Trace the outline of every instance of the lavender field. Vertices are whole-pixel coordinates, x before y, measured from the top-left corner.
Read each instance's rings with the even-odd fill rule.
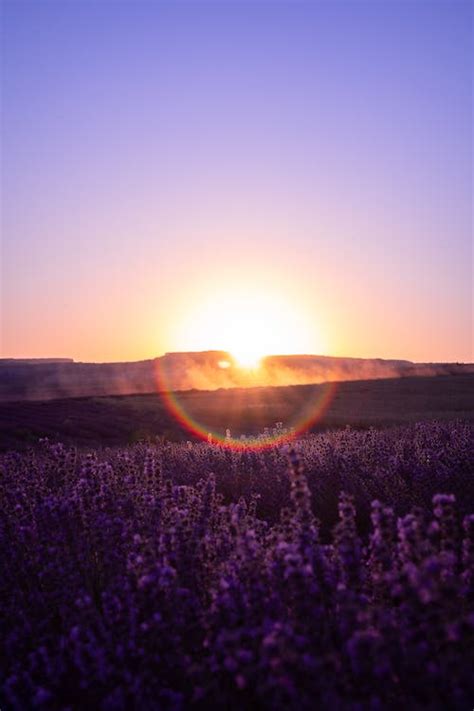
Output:
[[[316,435],[262,451],[238,450],[214,444],[143,444],[85,452],[47,441],[26,452],[3,454],[0,460],[0,523],[1,683],[1,709],[98,709],[105,711],[132,709],[400,709],[471,709],[474,698],[474,431],[472,424],[432,422],[382,430],[355,431],[348,429]]]

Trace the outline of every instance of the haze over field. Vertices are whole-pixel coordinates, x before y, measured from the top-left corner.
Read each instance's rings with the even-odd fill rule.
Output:
[[[0,361],[0,400],[35,400],[97,395],[117,395],[163,391],[178,391],[194,389],[213,390],[220,388],[277,386],[344,381],[424,376],[466,374],[474,371],[474,364],[427,364],[393,360],[337,358],[303,355],[265,357],[256,368],[241,368],[229,353],[219,351],[191,353],[170,353],[160,358],[137,362],[100,364],[90,363],[78,363],[65,359],[48,359],[35,361],[6,359]]]

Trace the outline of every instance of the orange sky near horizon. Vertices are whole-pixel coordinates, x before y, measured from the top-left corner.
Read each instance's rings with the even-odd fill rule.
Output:
[[[217,282],[215,269],[209,269],[208,279],[193,272],[191,263],[182,267],[181,282],[186,288],[172,290],[174,275],[169,274],[170,286],[155,283],[152,265],[144,266],[142,275],[125,292],[118,282],[116,293],[109,293],[106,304],[90,289],[81,310],[65,309],[58,320],[58,313],[65,305],[59,303],[56,309],[49,309],[44,296],[42,319],[29,326],[17,341],[16,347],[2,353],[2,357],[70,357],[77,361],[102,362],[134,361],[151,358],[174,351],[226,350],[237,356],[251,344],[263,355],[306,354],[411,360],[421,362],[470,362],[469,339],[466,337],[464,351],[459,349],[459,343],[445,341],[446,329],[438,333],[434,324],[427,330],[424,304],[400,303],[396,308],[392,301],[398,297],[385,288],[381,278],[375,292],[385,296],[375,300],[354,271],[353,280],[344,284],[340,276],[337,290],[331,290],[331,283],[336,277],[329,268],[321,270],[316,284],[311,266],[293,273],[287,258],[286,265],[273,263],[273,275],[268,269],[259,273],[257,265],[250,269],[243,265],[221,266],[222,278]],[[423,342],[403,325],[419,323],[419,333],[428,334]],[[453,318],[453,337],[457,325]],[[262,339],[261,334],[266,328],[267,336]]]

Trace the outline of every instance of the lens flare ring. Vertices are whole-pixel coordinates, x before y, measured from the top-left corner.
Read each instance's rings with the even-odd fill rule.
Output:
[[[286,444],[302,434],[321,420],[334,396],[337,386],[336,382],[323,383],[318,387],[316,396],[309,399],[293,423],[289,431],[281,427],[276,428],[276,433],[254,437],[236,438],[232,437],[227,426],[223,427],[223,431],[219,432],[200,422],[188,411],[179,396],[180,391],[173,391],[170,387],[170,380],[166,372],[166,368],[162,361],[157,361],[155,373],[157,389],[163,399],[165,405],[172,416],[184,429],[194,436],[215,446],[219,446],[237,450],[262,450]]]

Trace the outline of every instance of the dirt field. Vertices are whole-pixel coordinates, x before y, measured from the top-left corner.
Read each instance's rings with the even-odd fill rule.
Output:
[[[349,426],[360,428],[426,420],[474,420],[474,374],[346,382],[330,385],[307,385],[267,388],[233,389],[213,391],[189,391],[174,395],[180,407],[206,430],[224,434],[229,427],[234,435],[256,434],[279,420],[287,426],[297,425],[303,414],[308,417],[320,410],[320,403],[327,399],[327,407],[310,427],[312,431]],[[170,411],[162,394],[152,393],[142,395],[74,398],[39,402],[13,402],[0,404],[0,450],[21,449],[32,444],[42,437],[75,443],[80,446],[115,446],[162,435],[175,442],[194,438]]]

